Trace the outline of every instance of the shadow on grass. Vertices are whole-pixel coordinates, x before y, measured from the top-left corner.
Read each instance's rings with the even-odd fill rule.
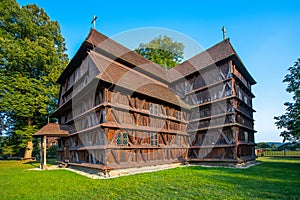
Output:
[[[24,162],[23,164],[28,165],[30,165],[34,168],[35,168],[39,167],[40,163],[39,161],[32,161],[28,162]]]
[[[40,161],[38,160],[36,161],[31,161],[22,163],[26,165],[31,165],[32,167],[37,168],[40,166]],[[47,165],[51,166],[52,165],[57,165],[56,160],[55,158],[50,158],[52,159],[47,159]]]

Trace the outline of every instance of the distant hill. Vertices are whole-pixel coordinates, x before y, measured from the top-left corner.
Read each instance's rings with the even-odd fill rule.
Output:
[[[291,142],[287,143],[285,143],[278,147],[276,148],[279,150],[285,150],[283,149],[290,150],[299,150],[300,148],[300,143],[298,142],[289,143]]]
[[[275,144],[276,148],[284,144],[285,143],[279,142],[265,142],[269,145],[272,146],[272,144]]]
[[[258,142],[256,148],[259,149],[274,149],[272,148],[273,144],[276,146],[276,150],[300,150],[300,142],[287,142],[283,143],[279,142]]]
[[[259,142],[255,144],[257,145],[256,148],[259,149],[270,149],[277,148],[283,145],[285,143],[277,142]],[[274,146],[275,144],[275,148]]]

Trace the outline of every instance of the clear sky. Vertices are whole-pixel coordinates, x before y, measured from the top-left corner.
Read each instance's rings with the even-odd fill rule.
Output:
[[[128,30],[147,27],[159,27],[177,31],[190,37],[203,47],[207,48],[221,41],[222,37],[221,27],[225,26],[231,42],[247,68],[258,83],[253,87],[253,93],[257,96],[254,100],[255,116],[255,128],[258,132],[256,136],[256,142],[267,141],[282,141],[274,124],[273,116],[284,114],[285,108],[282,104],[292,98],[285,91],[286,85],[282,83],[283,77],[287,72],[287,68],[293,64],[300,55],[300,1],[279,0],[267,1],[240,1],[232,1],[228,0],[218,1],[165,1],[161,0],[141,1],[117,1],[81,0],[62,0],[16,0],[20,5],[35,4],[44,9],[52,20],[57,20],[61,26],[62,33],[66,41],[67,51],[70,58],[74,55],[92,27],[91,22],[94,14],[98,16],[97,25],[97,30],[110,37]],[[148,41],[137,41],[137,43]]]

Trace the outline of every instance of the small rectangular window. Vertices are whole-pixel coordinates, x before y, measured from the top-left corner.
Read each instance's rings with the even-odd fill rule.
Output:
[[[238,96],[240,99],[244,99],[242,97],[242,94],[239,90],[238,92]]]
[[[116,140],[116,144],[119,145],[128,145],[128,133],[126,132],[119,132]]]
[[[176,111],[175,114],[177,120],[183,120],[183,113],[180,111]]]
[[[156,104],[150,103],[150,110],[149,110],[151,115],[152,114],[158,115],[158,107],[160,107]]]
[[[177,144],[178,146],[182,146],[182,136],[178,135],[176,136],[177,138]]]
[[[246,96],[244,96],[244,101],[247,105],[248,100]]]
[[[158,134],[156,133],[150,133],[150,144],[153,146],[157,146],[158,144]]]
[[[151,115],[152,113],[153,115],[153,105],[154,104],[150,103],[150,111],[149,109]]]
[[[248,137],[248,132],[244,131],[244,134],[245,142],[248,142],[249,138]]]
[[[153,114],[157,114],[157,105],[155,104],[153,104]]]

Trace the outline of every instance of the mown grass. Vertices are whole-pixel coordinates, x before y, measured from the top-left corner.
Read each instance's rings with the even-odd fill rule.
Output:
[[[0,161],[0,199],[104,199],[299,199],[300,195],[300,159],[274,158],[259,158],[262,164],[246,169],[237,169],[217,167],[185,167],[150,173],[140,174],[112,179],[100,180],[96,180],[90,179],[66,170],[40,171],[27,170],[39,164],[32,163],[26,164],[16,161]]]

